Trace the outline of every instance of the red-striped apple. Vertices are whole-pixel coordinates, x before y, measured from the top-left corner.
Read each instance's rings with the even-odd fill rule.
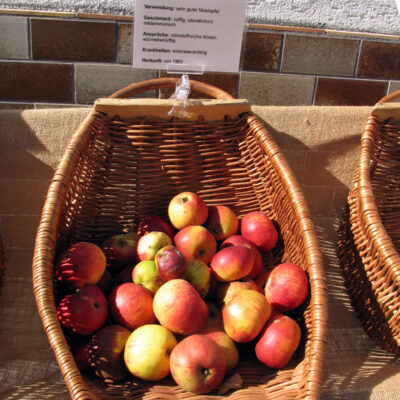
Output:
[[[285,315],[275,311],[267,322],[256,342],[255,349],[255,353],[258,360],[271,368],[275,368],[277,369],[285,367],[289,362],[297,348],[300,342],[301,336],[301,332],[300,328],[295,320]]]
[[[204,301],[194,287],[188,281],[181,279],[174,279],[167,282],[159,288],[154,296],[153,307],[155,316],[162,326],[177,334],[189,335],[198,332],[205,324],[208,317],[208,310]]]
[[[235,245],[243,245],[248,246],[252,250],[254,258],[254,262],[253,267],[251,271],[248,275],[248,277],[253,279],[258,276],[261,272],[263,267],[263,259],[261,254],[256,245],[255,245],[249,240],[241,235],[237,234],[229,237],[223,241],[220,248],[223,248]]]
[[[196,193],[185,191],[174,196],[170,201],[168,208],[168,214],[171,224],[178,230],[190,225],[202,225],[206,221],[208,214],[208,207],[202,198]]]
[[[137,230],[138,238],[150,232],[154,231],[158,231],[166,233],[172,240],[175,234],[175,229],[171,225],[171,224],[161,217],[157,215],[150,215],[145,217],[139,222]]]
[[[193,259],[199,259],[208,264],[209,264],[217,249],[217,244],[215,238],[210,231],[203,226],[199,225],[191,225],[185,227],[177,232],[174,239],[175,245],[179,250],[188,260]]]
[[[101,289],[95,285],[87,284],[72,294],[66,295],[60,302],[57,308],[57,314],[61,324],[78,334],[85,335],[89,335],[103,326],[106,321],[108,314],[108,305],[107,300]]]
[[[114,382],[126,378],[129,374],[124,361],[124,350],[126,342],[131,333],[127,328],[117,324],[112,324],[103,327],[92,335],[89,346],[89,359],[91,367],[99,377],[103,378],[107,382]]]
[[[228,237],[237,233],[239,226],[239,222],[238,218],[236,214],[231,208],[224,205],[216,205],[214,206],[209,206],[208,211],[208,217],[204,224],[204,225],[215,237],[219,241],[226,239]]]
[[[109,297],[110,310],[112,316],[115,321],[131,330],[135,329],[139,326],[155,322],[155,317],[153,311],[153,298],[150,292],[142,286],[132,282],[133,283],[125,283],[113,289]]]
[[[185,338],[177,344],[171,353],[170,361],[171,375],[177,384],[187,391],[197,394],[204,394],[210,392],[217,387],[222,381],[225,375],[226,369],[226,361],[224,352],[216,342],[207,336],[198,334],[194,334]]]
[[[211,261],[210,266],[216,277],[220,282],[234,281],[246,277],[252,270],[254,262],[253,253],[249,247],[242,245],[236,245],[234,246],[226,247],[216,252]]]
[[[278,234],[276,229],[273,223],[268,216],[264,213],[260,211],[253,211],[244,215],[241,221],[241,234],[246,238],[255,244],[260,250],[265,252],[271,250],[276,244],[278,240]]]
[[[273,308],[279,311],[287,311],[295,309],[303,303],[307,296],[309,288],[308,278],[304,270],[296,264],[292,263],[282,263],[272,269],[267,281],[265,288],[265,295]]]
[[[111,236],[104,240],[101,246],[103,251],[106,256],[109,267],[110,268],[118,271],[122,269],[127,266],[135,264],[137,260],[136,249],[138,239],[136,232],[129,232],[127,233],[122,233]]]
[[[104,253],[99,246],[93,243],[81,241],[83,242],[77,242],[62,253],[57,262],[55,270],[56,277],[61,281],[71,285],[76,288],[80,288],[87,284],[98,284],[106,269],[106,258]]]
[[[232,297],[230,301],[223,306],[222,311],[222,315],[225,332],[235,341],[241,343],[246,343],[256,338],[259,333],[270,316],[271,312],[271,307],[264,295],[257,291],[253,290],[238,290]]]

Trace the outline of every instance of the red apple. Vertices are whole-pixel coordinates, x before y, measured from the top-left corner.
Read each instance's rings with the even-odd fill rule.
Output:
[[[255,352],[257,359],[269,367],[278,369],[286,366],[289,362],[300,343],[301,335],[301,331],[296,321],[288,316],[280,313],[274,313],[267,322],[255,344]]]
[[[107,300],[101,289],[95,285],[87,284],[76,291],[76,293],[65,296],[60,302],[57,308],[57,314],[61,324],[78,334],[85,335],[89,335],[103,326],[106,321],[108,314],[108,305]]]
[[[230,208],[226,206],[222,205],[218,205],[214,206],[210,206],[208,209],[208,217],[204,225],[215,237],[218,240],[223,240],[232,235],[236,234],[238,230],[239,226],[239,221],[237,216],[234,211]]]
[[[307,296],[309,288],[308,278],[304,270],[296,264],[290,263],[282,263],[272,269],[265,287],[265,295],[273,308],[280,311],[287,311],[295,309],[303,303]]]
[[[174,239],[176,246],[179,250],[188,260],[193,259],[199,259],[208,264],[209,264],[217,249],[216,239],[208,229],[200,225],[190,225],[178,231]]]
[[[246,238],[252,242],[262,251],[268,251],[272,249],[276,244],[278,240],[278,234],[276,229],[273,223],[266,214],[260,211],[254,211],[248,213],[244,215],[241,221],[241,234]]]
[[[257,247],[249,240],[242,236],[237,234],[238,235],[233,235],[224,240],[221,245],[220,249],[227,247],[235,245],[243,245],[248,246],[252,250],[254,258],[254,262],[253,267],[251,271],[248,276],[248,277],[253,279],[258,276],[261,272],[263,267],[263,259],[261,254]]]
[[[254,262],[253,254],[249,247],[242,245],[234,245],[236,246],[226,247],[219,250],[213,257],[210,264],[210,267],[218,280],[222,282],[233,281],[240,279],[248,275],[252,270]]]
[[[155,317],[153,311],[153,298],[150,292],[142,286],[132,282],[133,283],[125,283],[113,289],[109,297],[109,301],[111,314],[115,321],[131,330],[133,330],[141,325],[153,323],[155,322]]]
[[[164,232],[152,231],[140,237],[137,244],[137,256],[139,261],[148,260],[154,260],[156,254],[158,250],[159,250],[163,247],[168,245],[172,245],[172,241],[168,235]]]
[[[134,267],[133,266],[129,266],[124,268],[120,271],[116,275],[113,287],[116,287],[122,284],[123,283],[129,283],[133,282],[132,279],[132,272]]]
[[[190,225],[202,225],[206,221],[208,214],[208,208],[205,202],[198,194],[186,191],[187,192],[182,192],[174,196],[171,200],[168,206],[168,214],[171,224],[178,230]]]
[[[116,382],[129,376],[129,373],[125,365],[124,358],[124,351],[125,345],[131,333],[128,329],[120,325],[112,324],[103,327],[92,335],[89,347],[89,360],[92,368],[96,374],[107,382]]]
[[[81,335],[76,335],[73,339],[70,348],[76,364],[79,370],[85,371],[90,369],[89,352],[89,348],[91,336],[89,335],[85,336]]]
[[[86,284],[97,284],[106,270],[106,258],[100,247],[90,242],[77,242],[61,254],[56,265],[55,273],[58,280],[69,284],[77,288],[81,288]]]
[[[226,371],[230,370],[237,366],[239,359],[239,353],[236,345],[234,341],[224,332],[223,328],[218,327],[214,326],[206,325],[199,333],[204,335],[210,338],[216,342],[222,349],[225,355],[226,363]]]
[[[236,281],[226,282],[220,284],[217,290],[217,299],[220,304],[223,304],[229,302],[233,295],[239,290],[258,290],[258,286],[256,284],[252,279],[246,277]]]
[[[260,293],[265,294],[265,287],[269,277],[271,270],[270,270],[262,272],[260,275],[259,275],[256,277],[255,282],[257,286]]]
[[[182,278],[186,272],[188,263],[186,259],[178,249],[175,245],[163,246],[156,254],[155,257],[155,261],[157,272],[160,278],[165,281]]]
[[[225,375],[226,369],[226,362],[224,353],[220,346],[215,341],[204,335],[195,334],[187,337],[177,344],[171,353],[170,360],[171,375],[177,384],[187,391],[197,394],[202,394],[210,392],[217,387],[222,381]]]
[[[238,290],[232,297],[230,301],[223,306],[222,311],[222,315],[225,332],[235,341],[241,343],[246,343],[256,338],[259,333],[270,316],[271,312],[271,307],[264,295],[254,290]]]
[[[161,325],[177,334],[189,335],[198,332],[205,324],[208,317],[208,310],[206,304],[193,286],[185,280],[181,279],[174,279],[167,282],[159,288],[154,297],[153,305],[154,313]]]
[[[107,268],[101,278],[96,285],[101,289],[106,296],[108,296],[108,295],[112,289],[113,285],[113,279],[112,275],[108,269]]]
[[[101,247],[103,251],[106,256],[108,262],[109,268],[116,270],[120,270],[125,267],[130,265],[134,265],[137,261],[136,250],[138,238],[136,232],[131,232],[127,233],[124,233],[113,235],[104,240]]]
[[[170,237],[172,241],[176,232],[169,222],[168,222],[161,217],[156,215],[151,215],[145,217],[139,222],[137,232],[138,236],[140,237],[144,235],[153,231],[157,231],[166,233]]]

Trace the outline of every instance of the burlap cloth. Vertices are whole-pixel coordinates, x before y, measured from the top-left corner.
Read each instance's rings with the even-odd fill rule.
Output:
[[[343,282],[335,251],[336,229],[353,176],[359,153],[360,137],[365,121],[372,107],[288,107],[254,106],[253,110],[265,120],[271,133],[287,158],[303,189],[314,218],[324,256],[324,262],[329,288],[330,329],[322,399],[374,399],[378,400],[400,399],[400,363],[391,355],[381,350],[366,336],[351,307]],[[37,312],[32,289],[31,269],[35,235],[48,186],[55,167],[69,140],[88,111],[84,108],[12,110],[0,111],[0,231],[4,244],[7,270],[0,300],[0,400],[47,399],[70,399],[68,392],[44,332]]]

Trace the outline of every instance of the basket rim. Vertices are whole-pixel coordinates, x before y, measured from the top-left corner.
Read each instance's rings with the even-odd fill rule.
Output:
[[[372,186],[370,173],[371,169],[371,161],[375,139],[374,130],[378,128],[383,121],[375,115],[371,115],[366,122],[361,139],[360,155],[355,180],[355,184],[354,189],[348,197],[354,200],[349,202],[352,212],[358,211],[358,218],[364,222],[365,229],[364,234],[370,239],[373,246],[378,252],[382,259],[389,267],[392,271],[396,272],[395,276],[400,284],[400,256],[389,234],[382,221]],[[352,232],[355,228],[352,223]]]
[[[88,399],[99,400],[83,380],[81,375],[70,352],[57,317],[53,291],[54,284],[49,272],[53,268],[54,250],[57,233],[57,226],[60,216],[58,210],[58,204],[68,190],[64,182],[72,173],[79,155],[79,148],[85,140],[89,140],[88,130],[96,115],[96,111],[92,109],[83,121],[71,139],[54,173],[43,208],[41,217],[36,237],[32,269],[34,294],[37,306],[44,329],[61,370],[70,393],[74,395],[74,400],[81,399]],[[310,286],[313,290],[310,302],[310,309],[318,315],[312,315],[312,319],[317,325],[310,340],[310,364],[308,369],[309,379],[301,379],[299,383],[303,385],[308,399],[317,399],[321,390],[323,377],[322,373],[326,350],[328,333],[328,292],[321,250],[312,217],[301,188],[289,165],[281,151],[269,134],[262,120],[251,111],[243,118],[255,121],[257,125],[256,132],[259,144],[270,158],[283,182],[292,203],[297,204],[294,211],[298,214],[307,257]]]

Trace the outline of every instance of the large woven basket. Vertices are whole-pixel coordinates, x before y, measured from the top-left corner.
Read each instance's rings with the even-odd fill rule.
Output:
[[[390,352],[399,353],[400,347],[400,217],[400,102],[390,102],[400,96],[400,90],[382,99],[373,110],[365,125],[362,135],[359,161],[338,231],[338,255],[349,296],[356,313],[368,335],[379,345]]]
[[[173,195],[184,190],[196,192],[210,205],[222,203],[233,208],[239,216],[253,210],[262,210],[273,219],[280,231],[280,241],[275,250],[264,258],[265,265],[272,266],[284,260],[300,264],[308,274],[310,283],[310,297],[294,316],[299,322],[303,331],[301,346],[288,366],[281,370],[272,370],[257,362],[250,346],[241,348],[241,360],[238,367],[227,376],[239,374],[243,381],[243,385],[222,395],[234,399],[317,399],[320,393],[327,336],[327,290],[321,254],[313,222],[302,192],[287,162],[260,119],[251,112],[248,102],[234,99],[221,89],[191,80],[191,90],[213,99],[188,100],[185,110],[189,117],[170,117],[171,100],[123,99],[149,89],[174,88],[177,80],[172,78],[162,78],[134,84],[114,94],[107,99],[99,99],[71,140],[56,170],[48,192],[37,234],[33,264],[34,293],[43,325],[73,400],[92,399],[154,399],[221,398],[217,390],[205,396],[195,396],[178,387],[171,378],[155,383],[146,383],[135,378],[109,385],[89,374],[83,374],[78,370],[70,351],[67,339],[57,320],[53,271],[55,258],[72,242],[83,240],[98,242],[117,232],[135,230],[140,219],[148,214],[158,214],[165,217],[168,203]]]

